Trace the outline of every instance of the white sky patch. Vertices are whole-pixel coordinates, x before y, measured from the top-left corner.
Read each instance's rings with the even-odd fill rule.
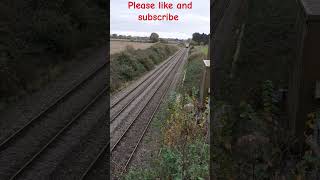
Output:
[[[111,34],[115,33],[117,34],[137,36],[150,36],[151,33],[154,32],[158,33],[160,37],[167,38],[177,38],[184,39],[191,38],[193,33],[197,32],[209,34],[210,30],[210,0],[192,0],[193,9],[182,10],[184,9],[177,9],[174,5],[174,8],[170,10],[160,10],[157,8],[153,10],[138,10],[128,9],[128,2],[131,0],[111,0],[110,5],[110,28]],[[138,15],[146,15],[148,12],[152,15],[160,15],[164,14],[169,13],[173,15],[179,15],[179,21],[138,21]],[[190,3],[191,0],[155,0],[151,1],[145,0],[135,0],[136,3],[153,3],[157,6],[157,2],[170,2],[175,5],[179,2],[180,3]]]

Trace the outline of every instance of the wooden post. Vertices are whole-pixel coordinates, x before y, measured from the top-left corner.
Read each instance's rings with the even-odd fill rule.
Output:
[[[298,138],[298,142],[301,148],[305,140],[304,132],[308,114],[315,111],[320,104],[319,98],[317,97],[317,93],[320,89],[316,85],[320,83],[320,0],[297,0],[300,7],[298,16],[297,17],[298,39],[297,48],[297,56],[293,61],[290,68],[288,103],[289,122],[288,125],[291,130]]]
[[[204,105],[205,100],[208,96],[209,95],[210,81],[210,60],[203,60],[205,68],[204,69],[202,76],[202,80],[200,90],[200,101],[201,105]]]

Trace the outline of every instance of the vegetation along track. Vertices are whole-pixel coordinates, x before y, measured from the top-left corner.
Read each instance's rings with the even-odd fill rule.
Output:
[[[107,94],[107,89],[106,84],[100,82],[107,82],[106,71],[108,63],[108,60],[83,78],[74,86],[66,92],[59,98],[52,102],[50,106],[41,112],[22,127],[17,130],[8,137],[3,140],[0,145],[0,179],[15,179],[29,167],[33,163],[38,160],[38,156],[50,148],[50,144],[54,142],[85,114],[92,105],[95,104],[95,101],[105,94]]]
[[[152,119],[161,103],[162,99],[163,99],[172,83],[179,66],[183,64],[185,56],[188,50],[184,49],[176,56],[172,62],[171,66],[167,66],[165,70],[162,71],[163,73],[159,75],[157,80],[155,80],[152,86],[149,91],[149,94],[144,96],[141,100],[145,101],[144,105],[139,108],[137,113],[129,113],[129,116],[134,116],[132,121],[130,123],[122,133],[115,143],[111,142],[110,144],[111,148],[111,166],[112,172],[116,174],[120,174],[126,170],[128,166],[148,128],[150,124]],[[111,133],[111,138],[113,135]]]

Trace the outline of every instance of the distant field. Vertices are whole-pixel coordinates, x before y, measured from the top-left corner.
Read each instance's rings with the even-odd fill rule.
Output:
[[[145,49],[153,45],[155,43],[147,43],[133,42],[125,41],[111,40],[110,43],[110,53],[112,54],[125,50],[125,49],[127,46],[131,46],[135,49]]]

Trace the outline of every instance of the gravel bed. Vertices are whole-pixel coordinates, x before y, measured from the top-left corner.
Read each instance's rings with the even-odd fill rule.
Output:
[[[121,174],[122,169],[121,168],[125,166],[125,164],[129,158],[130,155],[133,151],[138,141],[149,121],[149,119],[152,115],[159,104],[159,101],[166,91],[166,90],[171,84],[171,83],[174,79],[175,75],[177,72],[183,61],[179,61],[179,63],[175,67],[173,71],[171,71],[169,77],[165,79],[164,83],[157,92],[150,102],[145,108],[134,123],[132,125],[130,129],[126,134],[118,145],[111,154],[112,154],[111,159],[111,168],[113,176],[113,179],[117,179],[119,174]],[[112,143],[111,146],[112,148]]]
[[[37,159],[20,177],[20,179],[32,180],[35,179],[79,179],[81,175],[89,165],[93,160],[105,143],[106,143],[107,139],[106,135],[107,129],[105,122],[106,112],[108,104],[108,98],[106,93],[96,101],[83,116],[82,116],[64,133],[53,143],[49,147],[45,152],[40,155]],[[94,145],[92,146],[85,147],[85,145]],[[82,151],[84,151],[80,154],[77,154]],[[76,161],[76,164],[71,163]],[[88,139],[90,134],[90,139]]]
[[[10,143],[8,147],[0,152],[0,179],[6,179],[16,171],[34,154],[44,145],[48,142],[50,138],[54,136],[57,132],[69,122],[74,115],[78,112],[103,89],[107,84],[101,82],[107,82],[107,78],[105,74],[105,71],[101,70],[96,76],[96,77],[86,83],[73,94],[51,112],[50,112],[43,118],[35,123],[25,131],[19,136],[20,138]]]
[[[71,62],[66,63],[66,68],[64,74],[55,80],[48,84],[40,90],[31,94],[32,95],[26,95],[16,102],[11,104],[0,112],[1,121],[0,122],[0,142],[6,137],[8,136],[28,122],[29,120],[41,111],[47,108],[50,104],[52,102],[73,86],[90,72],[106,61],[107,53],[106,48],[102,48],[95,51],[94,55],[88,55],[89,53],[92,54],[92,50],[84,53],[82,53]]]

